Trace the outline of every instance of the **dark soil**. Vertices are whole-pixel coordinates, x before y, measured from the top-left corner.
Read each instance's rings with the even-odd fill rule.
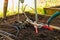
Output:
[[[41,28],[37,30],[39,30],[39,33],[35,33],[35,30],[32,25],[27,25],[29,24],[25,25],[29,28],[24,28],[19,30],[19,35],[17,36],[17,40],[60,40],[60,31],[58,30],[52,30],[52,31],[45,29]],[[11,33],[15,35],[16,35],[16,31],[17,32],[15,28],[10,26],[9,24],[13,25],[15,22],[16,20],[17,22],[18,17],[17,19],[17,15],[12,15],[14,16],[7,17],[6,22],[4,22],[1,18],[0,21],[0,30],[3,30],[9,33]],[[49,16],[42,15],[38,15],[39,20],[37,21],[41,22],[46,23],[49,17]],[[60,25],[60,18],[54,18],[56,19],[52,19],[54,20],[50,23],[51,25],[60,26],[59,23]],[[26,12],[27,16],[32,20],[34,21],[35,20],[34,16],[35,18],[34,14],[31,15],[30,13]],[[20,14],[20,21],[25,21],[26,18],[25,17],[23,14]],[[14,40],[16,40],[15,38]]]

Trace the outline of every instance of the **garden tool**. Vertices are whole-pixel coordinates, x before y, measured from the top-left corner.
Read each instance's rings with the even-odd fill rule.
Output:
[[[26,21],[33,25],[35,29],[36,33],[38,33],[38,28],[41,28],[49,30],[53,30],[53,28],[47,26],[49,25],[42,23],[37,24],[39,23],[36,23],[36,21],[34,22],[31,20],[27,19]],[[36,29],[36,27],[37,27],[37,28]]]
[[[37,26],[37,28],[41,28],[51,30],[53,30],[53,28],[47,26],[49,25],[42,23],[38,24],[34,23],[33,25],[35,26],[33,27]]]
[[[42,28],[52,31],[54,29],[52,27],[48,27],[47,23],[46,25],[45,23],[42,27]]]
[[[55,13],[49,18],[47,22],[48,26],[49,26],[49,25],[54,18],[60,15],[60,12],[57,12]]]

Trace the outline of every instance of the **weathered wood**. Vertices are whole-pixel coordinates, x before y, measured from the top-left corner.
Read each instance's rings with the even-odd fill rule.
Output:
[[[47,15],[51,15],[58,11],[60,11],[60,8],[44,8],[45,11]]]

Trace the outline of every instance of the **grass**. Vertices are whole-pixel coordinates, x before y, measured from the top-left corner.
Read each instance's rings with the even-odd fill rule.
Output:
[[[38,7],[37,10],[38,15],[39,14],[43,14],[44,16],[45,12],[44,14],[44,9],[42,7]],[[13,12],[8,10],[6,15],[9,16],[14,15],[18,13],[17,11]],[[34,13],[34,9],[29,9],[31,10],[27,10],[29,11],[27,12]],[[3,17],[3,12],[0,12],[0,17]]]
[[[17,12],[10,12],[8,11],[6,15],[7,16],[9,16],[17,14]],[[3,13],[1,11],[0,13],[0,17],[3,17]]]
[[[44,15],[45,14],[44,9],[40,7],[41,8],[37,8],[37,13],[40,14]],[[34,13],[34,10],[32,9],[27,11],[31,12],[29,13]]]

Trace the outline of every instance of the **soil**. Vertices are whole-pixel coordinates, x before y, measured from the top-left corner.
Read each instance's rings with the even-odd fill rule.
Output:
[[[29,24],[25,25],[29,28],[23,28],[19,30],[19,35],[16,36],[18,37],[13,39],[16,40],[60,40],[60,31],[58,30],[52,30],[52,31],[45,29],[42,28],[38,29],[39,33],[36,33],[35,30],[32,25]],[[12,34],[16,35],[16,31],[17,32],[15,28],[10,26],[9,24],[13,25],[15,22],[16,20],[17,22],[18,17],[17,19],[17,14],[9,17],[7,17],[6,22],[1,18],[0,19],[0,30],[2,30]],[[47,22],[47,21],[49,17],[50,16],[42,15],[38,15],[38,20],[39,18],[38,22],[48,23]],[[59,23],[60,25],[60,18],[56,18],[54,19],[53,20],[50,24],[52,25],[59,26],[60,27]],[[26,14],[31,20],[35,21],[35,15],[28,12],[26,12]],[[26,17],[22,14],[20,14],[20,21],[25,21]],[[18,27],[18,26],[17,25],[17,27]],[[11,38],[12,38],[12,37],[11,36]]]

